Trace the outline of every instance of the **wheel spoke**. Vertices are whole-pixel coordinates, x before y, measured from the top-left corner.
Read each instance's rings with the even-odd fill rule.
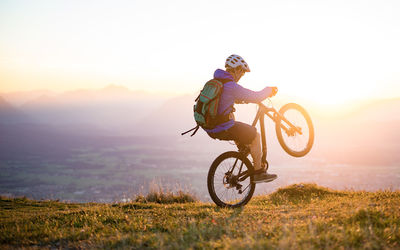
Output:
[[[310,151],[314,141],[314,128],[310,117],[305,109],[299,105],[294,103],[290,103],[285,105],[279,110],[279,114],[285,118],[280,120],[276,123],[276,131],[279,142],[282,147],[286,152],[292,156],[297,157],[301,157],[305,155]],[[282,128],[284,126],[289,126],[287,131]],[[301,130],[301,134],[296,131]],[[293,124],[289,125],[288,123]]]
[[[285,143],[291,150],[296,152],[300,152],[306,149],[307,147],[307,143],[309,138],[309,134],[307,122],[303,115],[298,111],[294,109],[290,109],[285,112],[284,117],[294,125],[294,126],[302,128],[306,128],[307,129],[302,129],[302,134],[297,133],[296,131],[294,135],[289,135],[285,132],[282,129],[282,133],[283,139]],[[290,126],[289,129],[291,129]]]
[[[250,193],[250,188],[252,184],[249,177],[239,182],[237,178],[239,173],[242,173],[248,170],[246,164],[236,157],[230,157],[232,158],[227,158],[220,162],[220,163],[215,170],[213,180],[213,187],[215,194],[222,203],[227,204],[234,206],[241,203],[247,198]],[[238,190],[236,185],[241,185],[241,188]],[[243,193],[238,193],[240,189]],[[224,184],[224,181],[229,183]]]

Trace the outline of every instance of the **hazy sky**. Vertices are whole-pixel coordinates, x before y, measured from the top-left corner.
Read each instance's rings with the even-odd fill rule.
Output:
[[[321,0],[229,1],[75,1],[16,1],[1,0],[0,7],[0,92],[39,89],[61,91],[79,88],[99,88],[112,83],[126,86],[132,89],[186,93],[196,92],[218,67],[222,68],[226,57],[233,53],[241,55],[248,63],[252,71],[241,80],[241,84],[257,91],[266,85],[278,85],[282,94],[299,95],[322,102],[339,102],[359,98],[400,97],[400,0],[359,1],[345,0],[325,1]]]

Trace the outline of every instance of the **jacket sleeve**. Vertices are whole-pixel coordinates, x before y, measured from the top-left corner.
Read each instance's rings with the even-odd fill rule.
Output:
[[[253,91],[243,87],[241,85],[237,84],[236,85],[234,90],[234,94],[235,102],[257,103],[262,101],[268,97],[272,94],[272,88],[268,87],[267,87],[260,91]]]

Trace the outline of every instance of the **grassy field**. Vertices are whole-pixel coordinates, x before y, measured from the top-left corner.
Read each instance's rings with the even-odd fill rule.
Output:
[[[87,203],[83,204],[72,204],[53,201],[35,201],[22,198],[0,198],[0,248],[126,248],[141,249],[145,248],[180,249],[195,248],[252,249],[311,249],[330,248],[341,249],[357,248],[370,249],[400,249],[400,191],[363,192],[343,191],[336,191],[310,184],[299,184],[282,188],[269,195],[254,197],[248,205],[241,209],[221,209],[210,203],[192,202],[184,202],[191,199],[177,200],[185,203],[164,203],[150,202],[141,196],[137,202],[110,204]]]

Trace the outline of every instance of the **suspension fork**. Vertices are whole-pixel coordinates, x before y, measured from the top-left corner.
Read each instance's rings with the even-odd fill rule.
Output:
[[[303,134],[301,130],[302,129],[300,129],[294,125],[288,120],[278,112],[275,110],[273,110],[274,114],[274,116],[271,116],[268,112],[267,114],[275,123],[279,121],[283,121],[288,125],[288,127],[286,126],[281,122],[280,127],[287,133],[289,133],[290,130],[293,129],[298,133],[301,135]]]

